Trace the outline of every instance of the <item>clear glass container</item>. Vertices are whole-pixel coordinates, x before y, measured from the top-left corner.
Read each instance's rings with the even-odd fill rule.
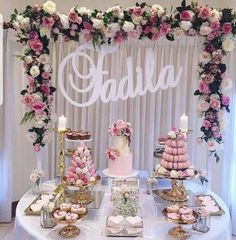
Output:
[[[209,212],[208,212],[204,210],[201,209],[196,211],[197,212],[199,216],[195,224],[193,224],[193,229],[199,232],[205,233],[209,231],[210,229],[210,223],[211,221]]]
[[[43,207],[41,211],[40,222],[42,228],[52,228],[56,225],[54,221],[52,216],[52,212],[50,211],[49,211],[48,207]]]

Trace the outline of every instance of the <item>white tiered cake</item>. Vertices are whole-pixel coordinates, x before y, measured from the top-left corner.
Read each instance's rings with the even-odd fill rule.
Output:
[[[109,128],[109,132],[113,137],[112,143],[112,147],[107,149],[106,153],[108,160],[108,170],[111,175],[116,175],[123,176],[131,174],[133,170],[132,165],[132,154],[130,151],[129,145],[130,141],[130,137],[132,132],[131,124],[122,120],[116,120],[118,121],[114,122],[111,128]]]

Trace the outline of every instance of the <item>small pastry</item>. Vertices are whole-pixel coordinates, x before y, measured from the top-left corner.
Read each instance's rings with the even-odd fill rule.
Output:
[[[84,207],[82,207],[78,204],[73,204],[71,208],[71,212],[74,213],[81,215],[86,213],[86,208]]]
[[[54,198],[55,197],[51,194],[45,194],[41,196],[41,199],[44,200],[48,200],[48,201]]]
[[[217,203],[213,200],[208,200],[210,201],[206,200],[208,201],[203,201],[201,202],[203,206],[215,206],[216,204]]]
[[[136,224],[140,225],[142,223],[142,219],[138,216],[132,217],[133,216],[129,216],[125,218],[126,221],[132,225],[138,225]]]
[[[108,217],[108,221],[114,224],[119,224],[124,221],[124,217],[120,215],[116,215],[118,216],[112,216]]]
[[[170,219],[175,220],[179,220],[180,219],[180,215],[177,213],[167,213],[167,217]]]
[[[41,210],[42,206],[38,204],[34,203],[36,204],[32,204],[30,207],[30,208],[33,212],[37,212]]]
[[[180,208],[176,205],[170,205],[172,206],[167,206],[167,211],[170,213],[177,213],[179,209]]]
[[[122,232],[123,231],[123,227],[107,227],[106,230],[110,232],[112,234],[117,234]]]
[[[73,221],[77,220],[78,218],[78,214],[69,212],[70,213],[67,213],[65,217],[66,221],[70,222]]]
[[[57,210],[53,213],[53,217],[58,220],[63,220],[65,217],[67,213],[68,212],[64,211]]]
[[[68,211],[66,212],[70,211],[71,207],[71,204],[67,203],[62,203],[60,206],[60,210],[64,211]]]
[[[45,204],[49,202],[49,200],[41,199],[39,200],[37,200],[36,203],[37,204],[41,206],[41,207]]]
[[[185,206],[184,206],[179,209],[179,213],[183,215],[192,215],[193,214],[193,210],[192,209]]]
[[[185,214],[187,215],[183,214],[181,216],[181,220],[187,223],[189,223],[195,221],[195,217],[191,214]]]
[[[127,233],[130,235],[135,235],[139,234],[143,232],[143,229],[141,228],[126,228]]]

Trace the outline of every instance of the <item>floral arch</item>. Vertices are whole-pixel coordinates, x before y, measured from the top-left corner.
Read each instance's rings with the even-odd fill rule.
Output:
[[[198,96],[198,110],[203,119],[201,130],[203,134],[198,140],[207,142],[209,151],[219,160],[217,153],[217,145],[223,142],[222,127],[224,123],[224,113],[229,111],[229,98],[226,91],[232,86],[231,80],[226,73],[226,66],[223,62],[224,58],[234,47],[234,36],[236,32],[235,14],[229,9],[215,9],[209,6],[198,6],[197,2],[189,5],[183,0],[180,6],[170,12],[161,6],[156,4],[150,6],[145,3],[137,4],[123,11],[119,5],[117,5],[108,9],[104,12],[97,10],[90,10],[84,7],[73,7],[67,15],[58,13],[54,2],[46,1],[42,6],[38,5],[28,6],[20,14],[16,9],[11,16],[10,26],[17,31],[16,35],[19,42],[25,46],[24,54],[20,57],[24,65],[27,82],[26,88],[21,91],[23,104],[27,107],[21,123],[31,122],[31,126],[28,130],[28,137],[32,140],[35,151],[40,151],[41,147],[45,146],[50,138],[51,106],[56,88],[52,86],[51,79],[52,69],[50,63],[50,54],[48,46],[51,39],[55,41],[62,37],[66,42],[71,40],[79,41],[82,35],[87,42],[92,42],[95,47],[104,44],[120,44],[130,38],[142,39],[148,38],[156,42],[161,36],[173,41],[185,36],[201,35],[205,38],[199,58],[198,70],[199,76],[199,85],[194,95]]]

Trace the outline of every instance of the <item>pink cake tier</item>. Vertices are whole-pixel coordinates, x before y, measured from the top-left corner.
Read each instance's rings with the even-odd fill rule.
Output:
[[[108,159],[108,169],[110,174],[114,175],[123,176],[131,174],[133,170],[132,167],[132,153],[128,153],[127,155],[123,155],[118,157],[114,160]]]

